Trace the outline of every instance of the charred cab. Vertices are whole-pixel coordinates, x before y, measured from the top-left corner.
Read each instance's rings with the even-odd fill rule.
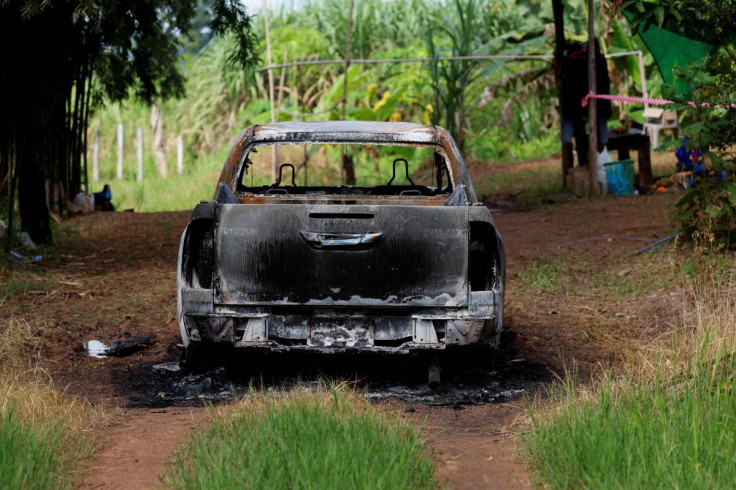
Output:
[[[373,351],[404,353],[481,343],[497,346],[502,326],[505,267],[503,243],[488,209],[477,201],[465,164],[452,138],[442,128],[403,123],[351,122],[304,122],[252,126],[243,131],[224,166],[212,201],[197,204],[180,241],[178,268],[178,316],[183,342],[190,357],[201,347],[219,345],[280,351],[309,350],[322,352]]]

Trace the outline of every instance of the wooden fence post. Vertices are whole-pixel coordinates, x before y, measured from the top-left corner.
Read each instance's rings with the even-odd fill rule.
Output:
[[[117,140],[118,144],[117,161],[117,170],[116,175],[118,180],[123,180],[123,163],[124,141],[124,127],[122,123],[118,124]]]
[[[151,122],[153,133],[153,139],[154,155],[159,175],[164,178],[167,178],[168,174],[166,158],[166,149],[164,128],[163,113],[161,108],[154,103],[151,107]]]
[[[141,182],[143,178],[143,132],[141,127],[137,127],[137,181]]]

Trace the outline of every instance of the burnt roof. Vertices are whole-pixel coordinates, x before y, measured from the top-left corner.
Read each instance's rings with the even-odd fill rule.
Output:
[[[440,139],[439,131],[445,132],[435,127],[413,123],[397,122],[362,121],[311,121],[307,122],[283,122],[266,124],[255,127],[253,142],[280,142],[303,143],[307,142],[322,143],[343,143],[410,144],[438,144]]]

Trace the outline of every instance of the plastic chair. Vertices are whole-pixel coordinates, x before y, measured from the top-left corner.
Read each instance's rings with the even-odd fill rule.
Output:
[[[658,146],[659,132],[664,129],[674,129],[679,136],[680,127],[676,111],[659,109],[649,107],[643,114],[647,121],[644,125],[644,131],[649,135],[653,149],[654,149]]]

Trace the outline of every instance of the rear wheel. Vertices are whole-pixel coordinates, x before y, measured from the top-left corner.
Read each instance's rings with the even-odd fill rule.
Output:
[[[228,365],[232,358],[234,349],[232,345],[191,343],[183,352],[180,362],[185,373],[196,373],[215,368]]]
[[[183,350],[181,358],[180,364],[186,374],[201,370],[203,362],[202,357],[202,347],[191,342],[190,345]]]
[[[224,358],[222,354],[224,349],[219,346],[208,345],[204,345],[197,343],[191,343],[185,350],[182,356],[182,362],[185,373],[196,373],[211,369],[223,363]]]

